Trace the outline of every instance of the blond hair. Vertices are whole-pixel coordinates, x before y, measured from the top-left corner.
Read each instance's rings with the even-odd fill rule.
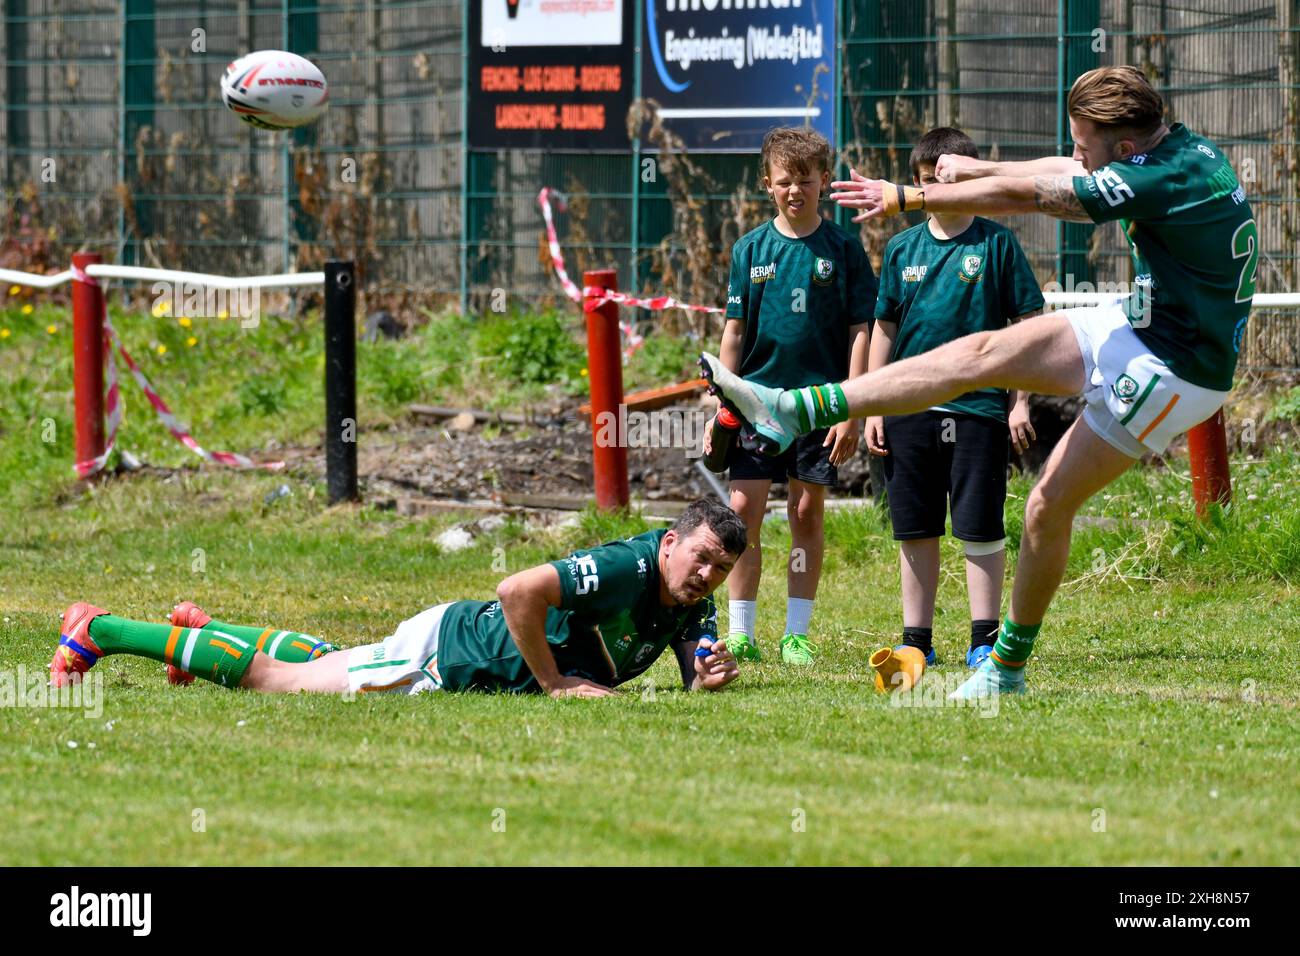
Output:
[[[1070,116],[1089,120],[1102,127],[1113,129],[1130,129],[1138,133],[1149,133],[1163,122],[1163,100],[1140,70],[1131,66],[1097,68],[1081,75],[1074,83],[1069,93],[1067,109]]]
[[[764,138],[761,149],[762,174],[770,177],[771,166],[774,161],[790,172],[801,175],[811,172],[819,173],[831,169],[831,146],[827,139],[819,133],[807,127],[783,127],[770,130]]]

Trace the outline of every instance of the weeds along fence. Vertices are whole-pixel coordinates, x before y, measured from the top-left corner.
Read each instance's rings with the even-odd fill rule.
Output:
[[[6,106],[0,149],[1,268],[58,269],[77,248],[100,251],[109,262],[232,274],[300,270],[331,256],[356,260],[364,307],[481,309],[502,299],[529,308],[563,302],[547,256],[535,196],[543,184],[563,190],[569,205],[557,224],[573,270],[616,267],[621,289],[717,305],[724,292],[730,243],[771,213],[753,154],[685,154],[638,90],[628,128],[650,130],[625,152],[470,151],[465,141],[466,4],[453,0],[334,3],[317,0],[2,0],[0,98]],[[839,170],[905,179],[910,148],[925,129],[945,123],[968,130],[987,158],[1020,159],[1069,150],[1064,95],[1074,78],[1094,66],[1130,63],[1144,68],[1166,97],[1170,116],[1217,141],[1231,158],[1253,203],[1260,230],[1259,292],[1300,290],[1300,161],[1300,2],[1284,0],[1030,0],[1001,12],[978,0],[886,0],[837,5],[835,98]],[[288,48],[317,60],[331,82],[331,110],[318,124],[289,134],[260,133],[234,121],[218,100],[219,75],[233,56],[259,48]],[[1027,216],[1010,218],[1042,282],[1075,289],[1131,279],[1126,246],[1117,226],[1091,227]],[[1260,309],[1243,346],[1244,367],[1300,369],[1300,315]],[[876,263],[890,235],[910,223],[897,220],[865,226],[862,238]],[[641,322],[713,334],[707,319],[670,312]]]

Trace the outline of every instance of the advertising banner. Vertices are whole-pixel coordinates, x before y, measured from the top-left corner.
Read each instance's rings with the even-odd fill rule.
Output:
[[[633,92],[633,0],[479,0],[470,4],[468,138],[471,149],[523,148],[628,150],[626,116]]]
[[[663,122],[693,150],[724,151],[757,151],[766,131],[775,126],[810,125],[834,142],[834,110],[835,0],[637,0],[643,4],[642,96],[658,101]]]

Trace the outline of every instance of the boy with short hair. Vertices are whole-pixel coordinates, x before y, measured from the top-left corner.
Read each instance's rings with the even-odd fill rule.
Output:
[[[859,238],[820,216],[817,205],[830,180],[831,146],[823,136],[808,128],[779,128],[768,132],[761,149],[762,183],[777,207],[775,217],[739,239],[733,248],[720,360],[731,370],[765,384],[811,384],[866,371],[870,324],[876,297],[876,278]],[[787,510],[792,538],[785,634],[781,641],[781,660],[790,664],[811,665],[815,649],[807,637],[822,565],[824,491],[836,480],[836,468],[857,452],[858,430],[838,426],[808,434],[780,456],[770,457],[738,446],[731,461],[731,507],[746,521],[750,547],[733,570],[729,584],[729,645],[739,660],[760,659],[756,635],[756,603],[761,573],[760,530],[772,481],[789,480]]]
[[[895,540],[899,540],[904,623],[903,643],[917,648],[934,664],[933,621],[940,566],[940,544],[951,499],[952,534],[964,542],[972,625],[966,663],[977,668],[990,653],[998,635],[1002,583],[1005,569],[1004,509],[1008,458],[1008,433],[1018,453],[1036,437],[1029,423],[1027,394],[989,388],[973,391],[917,414],[866,418],[865,433],[869,453],[882,456]],[[926,221],[893,237],[886,246],[875,313],[876,333],[870,347],[869,370],[921,353],[970,333],[999,329],[1021,317],[1041,311],[1045,303],[1033,273],[1012,231],[979,216],[931,214]],[[962,131],[944,126],[925,133],[909,158],[915,185],[935,184],[935,166],[943,153],[979,158],[975,143]]]

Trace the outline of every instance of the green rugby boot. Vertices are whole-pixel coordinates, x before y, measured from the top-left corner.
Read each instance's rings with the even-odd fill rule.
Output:
[[[730,650],[737,661],[761,662],[761,652],[756,642],[751,637],[740,632],[731,632],[725,638],[726,647]]]
[[[810,642],[805,634],[785,634],[781,640],[781,658],[784,663],[801,666],[812,665],[817,648]]]

